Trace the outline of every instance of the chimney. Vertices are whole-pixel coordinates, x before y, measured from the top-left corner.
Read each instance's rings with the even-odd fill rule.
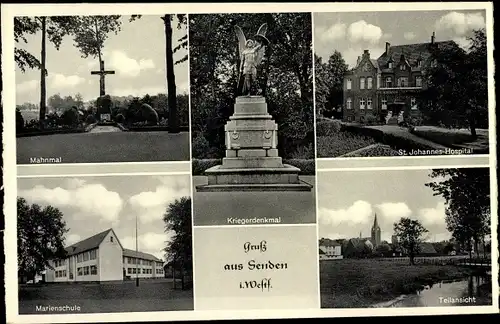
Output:
[[[389,55],[390,47],[390,43],[388,42],[386,42],[385,49],[385,54],[388,55]]]
[[[435,38],[435,32],[433,32],[431,38],[431,44],[434,44]]]
[[[363,57],[364,59],[365,57],[369,58],[370,56],[369,50],[364,50]]]
[[[359,55],[357,58],[357,64],[358,66],[361,61],[361,57]]]

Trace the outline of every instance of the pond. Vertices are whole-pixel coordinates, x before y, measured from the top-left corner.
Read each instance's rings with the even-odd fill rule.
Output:
[[[492,305],[491,290],[484,289],[484,285],[491,284],[491,279],[486,277],[476,276],[470,276],[468,278],[456,281],[444,281],[433,285],[427,286],[422,290],[414,294],[406,295],[401,296],[388,302],[380,303],[373,305],[373,307],[427,307],[450,306],[463,306],[488,305]]]

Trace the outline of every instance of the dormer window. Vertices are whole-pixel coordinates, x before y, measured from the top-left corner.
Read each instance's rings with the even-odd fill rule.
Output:
[[[392,62],[388,62],[388,67],[389,69],[393,68],[393,63]]]
[[[113,236],[110,236],[110,242],[113,242]]]
[[[402,71],[406,70],[406,66],[407,65],[403,64],[401,65],[400,66],[400,70]]]
[[[420,59],[418,60],[417,61],[417,67],[420,68],[422,67],[422,60]]]

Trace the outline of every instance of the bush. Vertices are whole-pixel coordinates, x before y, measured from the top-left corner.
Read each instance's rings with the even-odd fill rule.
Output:
[[[304,145],[300,146],[291,154],[290,158],[293,159],[303,159],[301,160],[308,159],[314,159],[315,157],[314,145],[315,144],[311,143],[309,145],[305,146]]]
[[[401,155],[397,151],[386,145],[380,144],[376,145],[363,148],[362,148],[346,154],[342,155],[342,157],[368,157],[389,156],[399,156]]]
[[[92,115],[88,115],[86,119],[86,123],[88,124],[92,124],[96,123],[96,118]]]
[[[158,113],[148,104],[143,103],[140,107],[140,109],[141,121],[145,121],[148,125],[158,125],[159,121]]]
[[[77,127],[79,122],[79,115],[77,109],[73,108],[68,108],[70,109],[65,110],[61,117],[63,125],[71,127]]]
[[[118,123],[123,123],[125,122],[125,118],[123,114],[119,113],[115,116],[115,121]]]
[[[222,163],[222,159],[192,159],[192,174],[193,176],[204,175],[205,170],[211,167],[218,165]]]
[[[283,162],[284,164],[288,164],[296,167],[300,169],[301,170],[300,175],[315,175],[315,160],[313,159],[284,159]]]
[[[372,124],[376,123],[377,120],[375,116],[371,114],[367,114],[369,115],[366,115],[365,120],[368,125],[372,125]]]
[[[192,142],[192,156],[198,159],[204,159],[209,158],[209,153],[212,149],[208,141],[203,135],[199,134],[195,134],[193,139]]]
[[[321,118],[321,120],[318,120],[316,126],[316,132],[317,136],[332,136],[340,132],[342,128],[342,124],[340,121]]]

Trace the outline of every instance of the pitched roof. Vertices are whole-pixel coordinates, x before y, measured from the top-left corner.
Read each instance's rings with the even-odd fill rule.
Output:
[[[319,254],[321,255],[322,254],[326,254],[323,250],[319,249]]]
[[[335,247],[336,246],[341,246],[341,244],[334,240],[333,240],[326,238],[321,238],[319,244],[321,246],[327,246],[325,247],[331,246]]]
[[[423,242],[419,244],[419,253],[426,254],[433,254],[437,253],[432,243],[427,242]]]
[[[152,261],[163,262],[160,259],[150,254],[138,251],[136,251],[128,249],[123,249],[123,256],[128,257],[137,258]]]
[[[88,238],[69,246],[65,249],[68,255],[69,256],[97,248],[98,248],[101,243],[107,235],[112,230],[111,228],[99,233],[94,235]]]
[[[389,50],[389,56],[384,52],[377,60],[379,67],[385,67],[390,58],[395,62],[399,62],[403,53],[404,57],[410,66],[416,66],[418,58],[424,62],[431,57],[430,47],[431,43],[427,42],[428,43],[423,43],[391,46]],[[456,46],[456,43],[452,41],[433,42],[439,48],[443,48]]]

